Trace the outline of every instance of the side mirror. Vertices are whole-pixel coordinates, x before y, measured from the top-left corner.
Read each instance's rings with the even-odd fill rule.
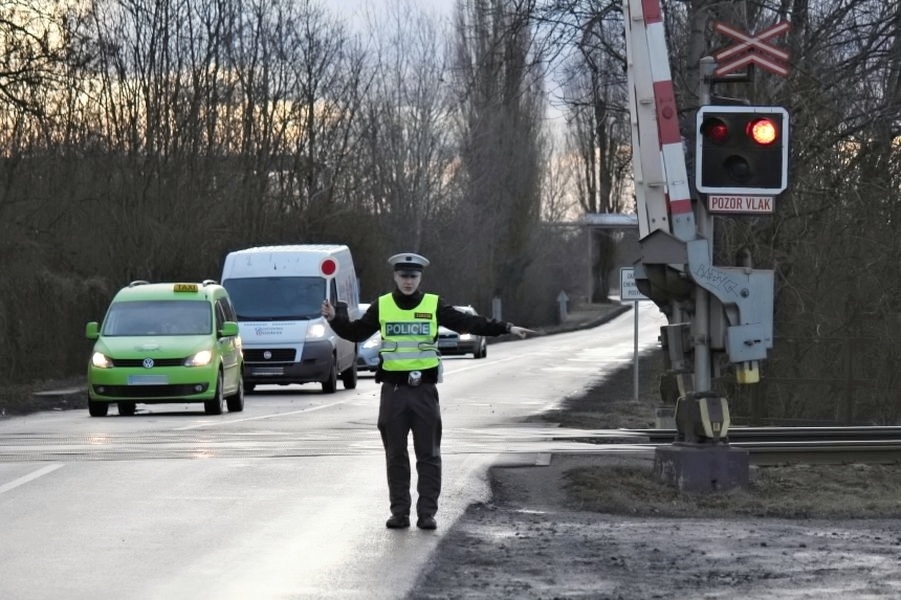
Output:
[[[239,335],[239,330],[238,323],[233,321],[225,321],[219,331],[219,338],[228,337],[233,337]]]
[[[348,306],[346,302],[339,302],[341,301],[335,303],[335,310],[336,316],[341,316],[345,319],[349,319],[348,310]]]
[[[85,338],[92,340],[96,340],[99,336],[99,325],[97,321],[87,322],[85,329]]]

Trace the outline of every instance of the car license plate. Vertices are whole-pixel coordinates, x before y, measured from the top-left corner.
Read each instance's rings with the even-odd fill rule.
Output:
[[[128,377],[128,385],[168,385],[168,377],[165,375],[132,375]]]
[[[281,367],[260,367],[256,368],[251,368],[251,375],[262,376],[279,376],[284,374],[284,369]]]

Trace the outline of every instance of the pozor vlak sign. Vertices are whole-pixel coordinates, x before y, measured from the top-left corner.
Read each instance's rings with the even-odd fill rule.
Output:
[[[774,212],[774,196],[708,194],[708,211],[714,213],[752,213],[769,214]]]

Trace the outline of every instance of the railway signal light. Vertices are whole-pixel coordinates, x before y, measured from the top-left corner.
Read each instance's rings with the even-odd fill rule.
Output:
[[[789,118],[787,111],[781,107],[761,107],[708,105],[700,108],[697,115],[696,162],[696,187],[700,192],[726,194],[758,194],[773,195],[784,191],[787,186],[788,142],[788,130]]]

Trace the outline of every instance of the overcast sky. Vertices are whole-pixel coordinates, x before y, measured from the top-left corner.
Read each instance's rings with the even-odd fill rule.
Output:
[[[457,3],[456,0],[321,0],[326,9],[340,18],[352,29],[364,30],[367,26],[367,20],[366,15],[367,11],[377,14],[383,13],[387,7],[397,2],[403,3],[405,1],[427,13],[450,20],[453,15]],[[549,104],[547,118],[558,123],[562,117],[559,109],[555,106]],[[548,85],[553,85],[549,80]]]
[[[324,0],[323,4],[329,10],[345,19],[348,24],[359,23],[361,27],[365,22],[364,9],[369,9],[377,12],[397,0]],[[455,0],[407,0],[413,5],[422,8],[425,12],[450,17],[456,4]]]

